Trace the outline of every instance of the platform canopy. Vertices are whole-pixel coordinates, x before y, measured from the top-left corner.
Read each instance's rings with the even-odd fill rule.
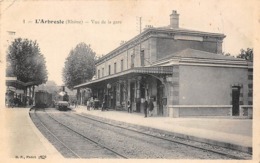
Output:
[[[13,87],[19,89],[26,89],[26,87],[36,85],[40,83],[34,82],[26,82],[26,83],[21,81],[16,78],[18,77],[6,77],[6,86],[9,87]]]
[[[100,84],[105,83],[105,81],[111,80],[115,80],[122,79],[127,77],[134,76],[141,74],[152,74],[171,75],[173,71],[172,68],[174,67],[170,66],[158,66],[154,67],[137,67],[123,71],[119,73],[106,76],[98,79],[92,80],[88,82],[78,85],[74,86],[74,89],[89,87],[96,84]]]

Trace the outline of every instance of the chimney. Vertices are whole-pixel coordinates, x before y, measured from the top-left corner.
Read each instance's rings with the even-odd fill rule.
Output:
[[[178,15],[176,10],[173,10],[171,15],[170,16],[170,27],[173,28],[179,28],[179,13]]]

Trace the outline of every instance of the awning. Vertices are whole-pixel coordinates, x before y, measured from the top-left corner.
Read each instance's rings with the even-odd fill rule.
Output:
[[[26,82],[26,83],[19,80],[18,81],[16,77],[6,77],[6,86],[10,86],[14,87],[18,89],[24,89],[29,86],[36,85],[40,84],[38,83],[40,82]]]
[[[6,86],[13,87],[17,89],[25,89],[26,86],[24,82],[17,80],[6,80]]]
[[[15,92],[16,90],[16,88],[11,86],[8,86],[7,89],[7,91],[11,91]]]
[[[15,91],[15,93],[20,94],[24,94],[24,91],[23,90],[19,90],[19,89]]]
[[[103,77],[98,79],[92,80],[88,82],[84,83],[74,86],[74,90],[75,89],[88,86],[92,84],[104,81],[110,79],[117,78],[132,74],[163,74],[167,75],[168,74],[172,74],[173,71],[172,66],[160,66],[156,67],[137,67],[130,69],[114,74]]]

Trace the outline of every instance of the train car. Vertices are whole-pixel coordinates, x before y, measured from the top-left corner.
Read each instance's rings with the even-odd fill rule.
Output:
[[[58,93],[58,96],[56,100],[55,107],[60,110],[66,110],[68,109],[70,105],[69,101],[69,97],[66,91],[65,90],[65,86],[62,86],[62,91]]]
[[[53,103],[52,96],[52,94],[51,94],[46,91],[38,91],[36,92],[35,93],[35,107],[38,108],[44,108],[51,107]]]

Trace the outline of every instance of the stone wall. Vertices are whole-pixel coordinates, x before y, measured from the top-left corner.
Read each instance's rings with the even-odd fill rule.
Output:
[[[218,51],[217,40],[213,41],[198,41],[180,40],[176,40],[169,38],[157,38],[156,47],[157,45],[157,59],[160,59],[164,57],[177,52],[188,48],[204,51],[213,53],[217,53]]]
[[[238,83],[244,87],[247,86],[247,68],[216,67],[200,66],[191,66],[181,65],[180,68],[180,89],[179,104],[182,105],[229,105],[232,100],[231,96],[232,90],[231,85]],[[243,88],[241,93],[244,97],[243,100],[246,101],[247,99],[245,95],[248,92],[246,88]]]

